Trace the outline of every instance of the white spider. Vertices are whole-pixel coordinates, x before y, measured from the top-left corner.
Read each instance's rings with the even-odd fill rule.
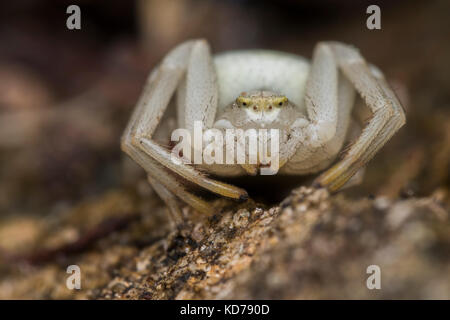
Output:
[[[315,185],[325,187],[332,192],[338,190],[368,162],[405,122],[405,116],[401,105],[379,70],[367,64],[356,48],[337,42],[321,42],[316,46],[311,64],[303,57],[280,52],[259,50],[235,51],[212,56],[207,42],[203,40],[191,40],[183,43],[173,49],[151,73],[122,138],[122,150],[147,171],[148,179],[156,192],[167,204],[176,223],[180,221],[181,213],[177,203],[177,197],[201,212],[207,212],[210,207],[209,203],[189,191],[184,182],[189,181],[220,196],[241,200],[248,198],[247,192],[240,188],[214,179],[203,173],[199,169],[218,176],[236,176],[257,173],[260,165],[241,164],[223,165],[190,165],[171,161],[171,152],[154,141],[154,133],[175,91],[177,91],[177,118],[180,127],[192,130],[194,121],[202,121],[204,128],[280,128],[286,133],[280,143],[280,169],[278,174],[298,175],[318,172],[328,167],[335,159],[342,148],[351,124],[351,113],[354,103],[356,89],[372,112],[373,116],[342,158],[315,179]]]

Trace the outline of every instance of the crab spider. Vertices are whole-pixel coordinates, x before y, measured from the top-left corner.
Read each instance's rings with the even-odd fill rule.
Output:
[[[185,182],[189,181],[218,195],[243,201],[249,197],[245,190],[210,177],[204,172],[223,177],[257,174],[261,164],[195,165],[171,161],[170,151],[154,141],[154,133],[175,91],[177,92],[177,115],[179,127],[192,130],[194,121],[202,121],[203,127],[224,130],[230,128],[279,128],[285,133],[279,143],[280,168],[278,174],[297,175],[316,173],[328,168],[315,179],[314,186],[324,187],[333,192],[343,187],[365,165],[405,122],[405,115],[402,106],[378,69],[368,64],[354,47],[337,42],[320,42],[315,48],[311,64],[302,57],[281,52],[260,50],[234,51],[211,56],[209,44],[204,40],[192,40],[183,43],[174,48],[151,73],[120,142],[122,150],[144,168],[147,173],[149,183],[169,207],[173,220],[178,224],[182,217],[177,198],[201,212],[207,212],[210,206],[207,202],[190,191]],[[329,168],[341,150],[352,122],[351,115],[357,91],[374,114],[342,158]]]

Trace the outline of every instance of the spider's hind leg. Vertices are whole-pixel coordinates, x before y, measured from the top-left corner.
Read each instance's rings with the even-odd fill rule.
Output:
[[[165,187],[155,179],[149,175],[147,177],[148,181],[151,185],[154,190],[167,206],[169,211],[171,220],[176,227],[181,224],[183,220],[182,212],[179,206],[178,201],[174,194],[172,193]]]

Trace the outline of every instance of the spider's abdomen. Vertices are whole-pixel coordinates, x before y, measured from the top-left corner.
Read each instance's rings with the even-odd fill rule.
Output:
[[[309,69],[309,62],[303,57],[278,51],[258,50],[247,50],[245,51],[235,51],[223,53],[215,56],[214,59],[218,81],[219,97],[219,109],[222,109],[232,102],[243,92],[255,90],[267,90],[285,95],[291,101],[300,108],[304,109],[304,91]]]

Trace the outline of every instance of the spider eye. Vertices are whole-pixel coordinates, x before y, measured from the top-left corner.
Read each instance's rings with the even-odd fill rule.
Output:
[[[288,101],[286,97],[283,97],[277,100],[277,105],[280,107],[284,106],[285,104],[286,106],[287,101]]]
[[[250,100],[248,98],[242,97],[241,96],[236,99],[236,103],[237,103],[239,107],[246,107],[250,104]]]

